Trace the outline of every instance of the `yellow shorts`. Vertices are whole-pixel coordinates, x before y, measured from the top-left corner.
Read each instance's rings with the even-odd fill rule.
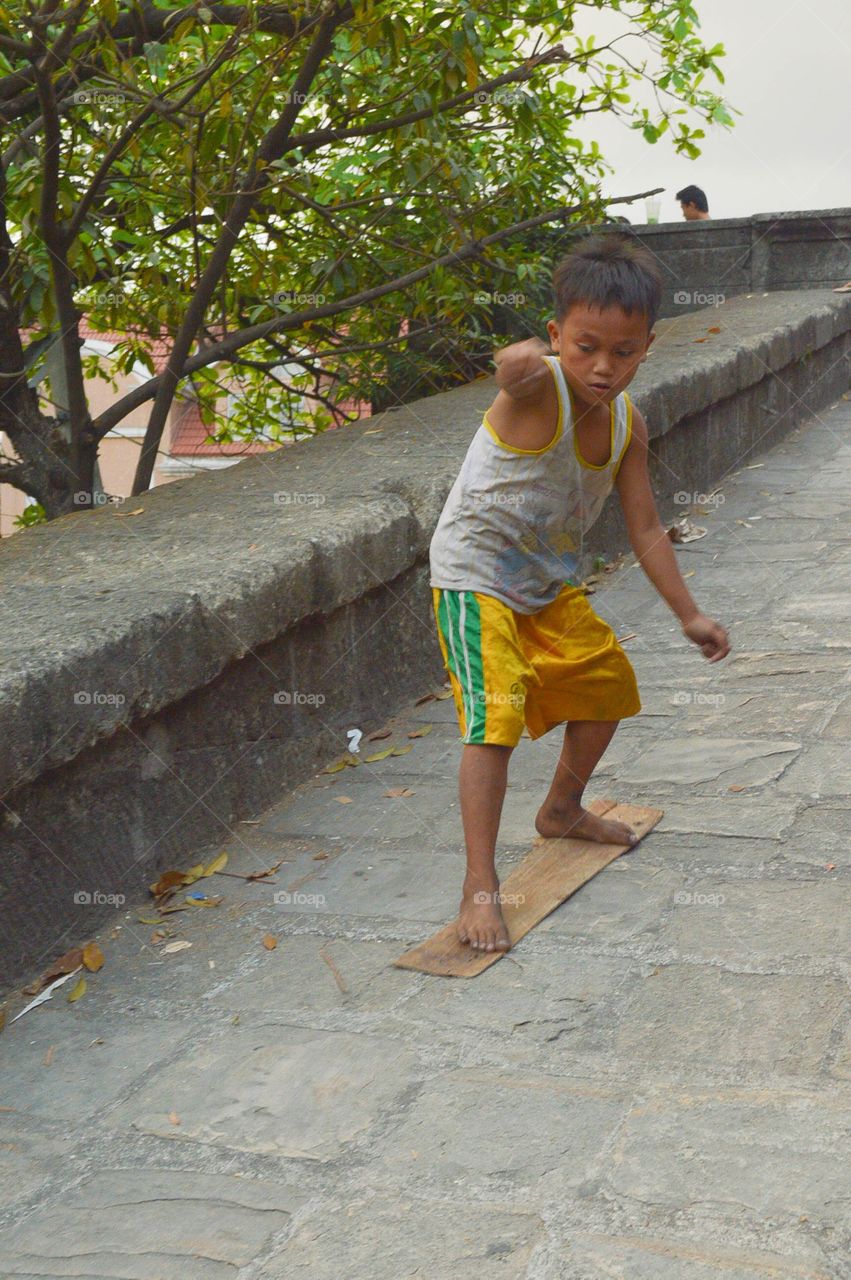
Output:
[[[567,584],[557,597],[540,611],[530,615],[517,612],[496,597],[481,593],[432,587],[434,611],[444,664],[448,672],[464,743],[517,746],[525,725],[532,740],[569,720],[618,720],[638,714],[641,707],[634,670],[610,627],[592,610],[583,592]]]

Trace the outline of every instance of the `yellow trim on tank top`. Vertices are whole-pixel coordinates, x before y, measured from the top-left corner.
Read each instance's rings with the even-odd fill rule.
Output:
[[[512,446],[503,441],[498,435],[488,419],[486,410],[483,416],[483,424],[496,443],[501,447],[516,454],[527,455],[540,455],[550,450],[557,444],[563,433],[563,404],[558,384],[556,371],[550,363],[546,361],[547,366],[551,371],[556,387],[556,392],[558,404],[558,420],[554,436],[546,445],[539,449],[533,450],[523,449]]]
[[[633,411],[632,402],[626,392],[623,392],[626,408],[626,421],[625,442],[614,467],[613,476],[616,476],[626,451],[631,440]]]
[[[594,464],[587,461],[580,454],[576,430],[576,414],[573,393],[568,382],[568,390],[571,400],[571,413],[573,428],[573,438],[574,450],[578,463],[588,469],[601,471],[606,469],[612,464],[615,444],[615,414],[614,407],[615,401],[610,402],[610,437],[609,458],[602,464]]]

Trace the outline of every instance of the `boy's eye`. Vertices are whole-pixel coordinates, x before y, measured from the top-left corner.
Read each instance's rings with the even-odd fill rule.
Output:
[[[592,350],[593,348],[587,344],[577,343],[577,346],[582,350],[587,352]]]

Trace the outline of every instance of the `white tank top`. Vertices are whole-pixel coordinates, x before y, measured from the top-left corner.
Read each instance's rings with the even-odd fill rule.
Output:
[[[632,405],[623,392],[610,405],[610,454],[606,463],[598,467],[581,459],[574,432],[572,402],[559,358],[555,355],[543,357],[554,375],[559,404],[558,421],[553,439],[540,450],[522,450],[502,442],[486,416],[471,442],[458,475],[449,493],[430,544],[430,586],[491,594],[522,614],[536,613],[557,596],[567,582],[577,585],[584,533],[596,521],[613,484],[631,436]]]

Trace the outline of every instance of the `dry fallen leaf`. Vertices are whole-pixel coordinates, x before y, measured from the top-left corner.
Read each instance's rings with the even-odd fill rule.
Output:
[[[836,864],[831,863],[827,863],[825,868],[826,870],[831,871],[835,869],[836,869]]]
[[[448,698],[453,696],[451,688],[438,693],[435,696],[437,700],[444,700]]]
[[[328,858],[329,854],[323,851],[312,855],[313,860],[324,860]]]
[[[82,976],[81,976],[68,996],[68,1002],[74,1002],[83,996],[87,988],[86,979]]]
[[[90,942],[84,946],[82,953],[82,963],[90,972],[96,972],[104,965],[104,957],[100,948],[95,942]]]
[[[140,507],[129,511],[116,510],[116,514],[122,516],[135,516],[139,514],[143,513],[144,509]]]
[[[203,876],[208,877],[221,870],[228,863],[228,854],[224,851],[211,861],[203,871]]]
[[[346,764],[345,760],[339,760],[324,768],[322,772],[327,773],[333,773],[338,772],[345,768]]]
[[[729,792],[741,792],[746,789],[744,785],[738,784],[733,784],[728,787]]]
[[[376,762],[385,759],[391,755],[393,751],[393,747],[390,747],[365,757],[364,758],[365,762]]]
[[[372,741],[384,739],[390,736],[392,732],[392,728],[384,728],[369,735],[367,740]],[[430,698],[435,695],[426,695]]]
[[[191,941],[183,940],[178,940],[166,944],[162,949],[162,954],[172,954],[189,948],[193,945]]]
[[[262,940],[263,946],[268,950],[274,950],[277,946],[277,938],[270,934],[265,934]]]
[[[169,1113],[169,1120],[172,1125],[179,1125],[181,1121],[176,1112],[173,1111]]]
[[[408,788],[403,786],[402,786],[389,789],[383,793],[385,797],[394,798],[412,795],[414,792]]]
[[[43,1065],[48,1066],[52,1065],[55,1052],[55,1046],[51,1044],[48,1048],[43,1059]]]
[[[251,881],[256,881],[267,878],[275,873],[283,863],[284,859],[281,859],[271,867],[263,871],[252,873],[246,876],[246,880]]]
[[[353,802],[352,797],[344,796],[339,796],[334,798],[340,803],[343,804],[347,804]]]
[[[414,705],[419,706],[431,700],[435,699],[437,695],[431,692],[424,695],[415,701]]]
[[[414,731],[409,732],[407,736],[412,739],[424,737],[432,731],[434,726],[431,724],[426,724]]]
[[[412,744],[404,746],[398,746],[393,748],[390,754],[393,756],[399,756],[407,753],[412,750]]]
[[[713,333],[713,334],[721,332],[721,328],[717,326],[714,326],[707,329],[707,333]]]

